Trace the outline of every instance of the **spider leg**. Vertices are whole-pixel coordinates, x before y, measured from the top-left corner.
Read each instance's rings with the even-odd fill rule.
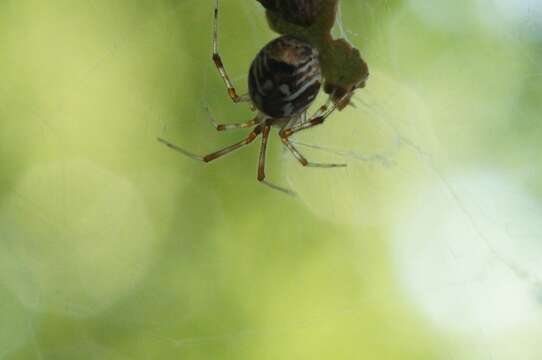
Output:
[[[280,130],[279,135],[282,142],[299,162],[304,166],[309,167],[334,168],[335,167],[345,167],[348,165],[344,163],[321,163],[309,162],[290,141],[289,137],[293,134],[300,131],[311,128],[324,122],[326,118],[336,110],[337,105],[333,104],[331,96],[326,103],[320,107],[310,119],[306,121],[306,115],[303,114],[304,117],[301,122],[297,122],[291,127],[289,123],[282,129]]]
[[[288,189],[281,187],[270,182],[265,180],[265,167],[266,151],[270,130],[270,126],[266,125],[263,129],[261,146],[260,149],[258,170],[258,174],[257,178],[261,183],[266,185],[275,190],[280,191],[292,196],[296,195],[294,192]]]
[[[209,119],[214,128],[218,131],[222,131],[235,129],[246,128],[251,127],[258,124],[260,121],[258,116],[249,121],[241,123],[225,124],[221,124],[217,123],[207,107],[206,108],[208,115]]]
[[[332,93],[327,102],[318,109],[314,114],[308,121],[304,121],[293,126],[285,128],[281,130],[281,137],[283,136],[287,138],[291,136],[297,132],[308,129],[321,124],[326,120],[328,116],[332,114],[339,106],[344,100],[348,99],[352,96],[352,92],[348,92],[337,100],[333,100],[334,98]]]
[[[257,177],[258,181],[263,181],[265,178],[265,166],[266,152],[267,146],[270,130],[270,126],[265,125],[263,131],[262,136],[262,140],[260,150],[258,168],[258,175]]]
[[[213,32],[213,52],[212,59],[220,74],[227,88],[228,94],[234,103],[235,103],[251,100],[247,95],[239,96],[236,91],[226,71],[218,51],[218,12],[219,8],[218,4],[218,0],[216,0],[215,5],[214,13]]]
[[[331,97],[312,115],[311,119],[318,117],[324,114],[332,104],[333,101]],[[305,119],[305,123],[307,120],[308,119]]]
[[[309,120],[298,123],[293,126],[285,128],[281,130],[281,134],[287,138],[297,132],[308,129],[321,124],[334,112],[345,99],[349,99],[352,95],[352,92],[347,92],[341,97],[338,100],[334,100],[334,96],[333,92],[327,102],[318,109],[315,113]]]
[[[331,168],[340,167],[345,167],[348,165],[345,163],[321,163],[309,162],[297,149],[290,141],[287,136],[284,135],[282,131],[278,133],[282,142],[299,162],[304,166],[309,167]]]
[[[321,124],[325,121],[327,117],[333,113],[337,109],[337,105],[333,104],[331,106],[327,103],[319,108],[316,112],[309,120],[302,122],[290,127],[285,128],[281,130],[281,137],[283,136],[287,138],[297,132],[308,129]]]
[[[242,147],[251,143],[261,132],[261,127],[257,127],[243,140],[239,142],[204,156],[197,155],[159,137],[158,140],[170,148],[183,154],[193,159],[205,162],[209,162],[215,160],[236,150]]]

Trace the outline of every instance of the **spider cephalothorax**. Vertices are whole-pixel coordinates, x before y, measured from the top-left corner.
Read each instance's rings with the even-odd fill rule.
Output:
[[[250,98],[257,109],[270,118],[283,118],[297,116],[306,111],[317,95],[321,86],[321,71],[317,50],[305,41],[289,36],[282,36],[272,41],[265,46],[254,59],[250,68],[248,85]]]

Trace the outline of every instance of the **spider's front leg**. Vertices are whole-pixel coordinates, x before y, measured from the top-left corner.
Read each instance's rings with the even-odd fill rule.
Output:
[[[340,103],[341,104],[352,96],[353,91],[345,93],[342,97],[336,98],[335,93],[331,93],[329,98],[327,102],[318,109],[308,121],[304,121],[296,124],[292,126],[288,126],[289,124],[280,132],[281,136],[287,138],[296,133],[300,131],[308,129],[321,124],[338,108]]]
[[[215,5],[214,13],[213,34],[213,52],[212,59],[220,74],[227,88],[228,94],[234,103],[250,101],[250,97],[247,95],[243,95],[239,96],[236,91],[226,71],[218,50],[218,12],[219,8],[218,4],[218,0],[216,0]]]
[[[312,162],[308,161],[290,141],[289,138],[282,133],[280,133],[281,141],[301,164],[306,167],[313,167],[330,168],[341,167],[345,167],[348,165],[345,163],[320,163]]]
[[[296,124],[292,126],[287,126],[280,131],[281,138],[287,138],[296,133],[300,131],[308,129],[318,125],[322,124],[329,115],[334,112],[337,107],[334,103],[330,105],[331,101],[329,99],[325,104],[321,106],[311,118],[306,121],[301,122]]]
[[[319,110],[307,121],[305,121],[291,127],[286,126],[286,127],[280,130],[279,135],[282,142],[299,162],[304,166],[309,167],[320,167],[325,168],[344,167],[348,166],[344,163],[317,163],[308,161],[290,141],[289,137],[297,132],[308,129],[323,123],[328,116],[336,109],[336,105],[329,105],[329,101],[325,105],[321,106]]]

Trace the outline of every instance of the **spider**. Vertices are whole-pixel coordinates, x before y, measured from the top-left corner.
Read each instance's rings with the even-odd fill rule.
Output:
[[[368,67],[357,49],[352,47],[349,42],[344,39],[332,39],[331,30],[335,22],[339,0],[258,0],[266,10],[266,15],[270,28],[279,34],[296,36],[305,39],[319,50],[322,73],[324,80],[323,89],[340,110],[350,104],[350,99],[356,89],[364,87],[369,74]]]
[[[337,108],[342,109],[349,101],[351,94],[358,84],[347,89],[343,89],[326,84],[325,90],[330,92],[330,99],[317,110],[315,114],[307,119],[307,110],[319,93],[323,79],[328,81],[322,71],[321,55],[317,47],[311,42],[309,37],[285,34],[273,40],[263,47],[252,61],[249,71],[248,82],[248,94],[239,96],[226,71],[218,50],[218,15],[219,11],[218,0],[216,0],[214,10],[213,33],[213,50],[212,59],[224,82],[229,96],[234,103],[248,102],[256,113],[253,119],[243,123],[217,124],[211,116],[212,122],[217,131],[247,128],[253,128],[246,138],[234,144],[204,156],[197,155],[178,146],[162,138],[157,139],[167,146],[193,159],[207,163],[226,155],[253,142],[258,136],[262,135],[259,157],[257,180],[272,188],[295,196],[292,191],[267,181],[265,171],[266,150],[271,127],[278,127],[280,140],[302,166],[328,168],[345,167],[347,164],[309,162],[296,148],[289,138],[294,134],[321,124]]]

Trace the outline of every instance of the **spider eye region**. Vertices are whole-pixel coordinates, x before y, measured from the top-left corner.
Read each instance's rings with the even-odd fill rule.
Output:
[[[265,45],[252,62],[249,73],[249,81],[248,86],[251,99],[260,112],[272,118],[283,118],[296,116],[304,112],[316,98],[321,86],[322,77],[318,51],[308,43],[304,41],[291,36],[282,36]]]

